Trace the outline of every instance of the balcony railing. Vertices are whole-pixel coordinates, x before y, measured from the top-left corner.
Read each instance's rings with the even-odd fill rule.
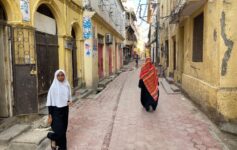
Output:
[[[175,23],[179,22],[182,17],[190,16],[192,14],[200,8],[205,4],[207,0],[181,0],[180,3],[177,4],[171,12],[171,16],[170,23]]]

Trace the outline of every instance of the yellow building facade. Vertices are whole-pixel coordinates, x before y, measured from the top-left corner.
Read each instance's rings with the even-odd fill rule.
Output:
[[[236,124],[237,120],[237,93],[236,89],[237,85],[237,71],[233,68],[237,67],[235,61],[236,55],[237,55],[235,42],[237,41],[236,30],[237,21],[233,20],[233,16],[237,10],[237,2],[233,0],[228,1],[228,2],[220,0],[208,1],[200,0],[198,1],[184,0],[178,3],[178,1],[166,0],[160,0],[161,32],[161,37],[160,41],[161,49],[161,61],[164,68],[166,68],[166,76],[173,77],[175,81],[181,85],[183,89],[196,103],[200,105],[205,112],[223,127],[227,124]]]
[[[111,23],[95,11],[87,10],[83,5],[82,0],[21,0],[17,1],[11,0],[2,0],[0,3],[0,61],[1,63],[0,68],[4,70],[1,74],[0,82],[3,86],[0,92],[0,117],[7,117],[19,114],[37,113],[40,108],[44,106],[48,90],[54,78],[54,72],[58,69],[62,69],[66,71],[67,78],[71,85],[73,92],[81,87],[92,88],[96,88],[99,81],[114,74],[122,67],[123,63],[122,59],[123,55],[122,48],[124,37],[121,33],[125,30],[122,21],[119,27]],[[116,1],[120,9],[117,18],[121,17],[124,10],[121,1]],[[88,28],[88,22],[91,27]],[[88,31],[90,35],[87,37]]]
[[[123,65],[122,56],[123,58],[122,49],[122,45],[124,38],[121,34],[116,31],[113,26],[107,22],[105,19],[95,12],[85,11],[84,13],[84,17],[87,17],[91,19],[93,34],[91,38],[85,40],[84,43],[84,47],[85,51],[90,50],[90,54],[89,55],[86,51],[84,54],[84,58],[85,76],[86,86],[92,88],[96,88],[99,82],[105,78],[109,77],[111,75],[116,73]]]
[[[0,117],[7,117],[19,114],[24,114],[38,112],[39,108],[44,104],[48,89],[54,77],[54,73],[58,68],[65,70],[68,79],[72,87],[75,89],[84,85],[85,84],[84,75],[84,41],[82,35],[82,16],[83,18],[82,2],[78,0],[74,0],[70,1],[66,0],[32,0],[28,1],[22,0],[17,1],[11,0],[1,0],[0,5],[0,14],[4,17],[0,17],[1,26],[0,37],[1,53],[5,52],[5,60],[7,61],[0,69],[8,68],[4,73],[4,78],[2,77],[0,82],[4,85],[4,92],[1,93],[1,97],[4,97],[0,105],[1,108]],[[4,82],[5,80],[9,82]],[[14,84],[9,84],[11,82]]]

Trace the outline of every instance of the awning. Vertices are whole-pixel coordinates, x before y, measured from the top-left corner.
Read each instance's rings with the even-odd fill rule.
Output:
[[[207,0],[187,0],[183,3],[179,4],[179,6],[176,6],[174,10],[171,13],[171,17],[170,21],[171,25],[173,22],[173,24],[178,23],[181,19],[182,18],[192,15],[193,13],[199,9],[205,4]]]

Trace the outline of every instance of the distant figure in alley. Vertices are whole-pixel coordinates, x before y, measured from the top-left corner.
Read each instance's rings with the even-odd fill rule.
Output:
[[[140,75],[139,86],[141,89],[141,102],[143,106],[146,110],[146,111],[150,111],[151,107],[150,109],[151,106],[154,111],[155,111],[158,103],[159,93],[158,84],[158,80],[157,71],[154,65],[152,64],[151,59],[152,58],[146,58],[146,60],[144,64],[141,69]]]
[[[138,61],[139,57],[137,53],[136,52],[134,57],[135,57],[136,68],[138,68]]]
[[[68,119],[69,107],[67,107],[72,105],[71,98],[71,90],[70,85],[63,70],[57,70],[55,73],[53,82],[49,90],[47,97],[47,101],[46,106],[48,106],[49,115],[48,119],[48,123],[51,124],[51,129],[52,127],[53,132],[49,132],[47,136],[51,141],[51,146],[52,150],[56,150],[57,146],[59,150],[67,150],[67,142],[66,135],[68,124]]]

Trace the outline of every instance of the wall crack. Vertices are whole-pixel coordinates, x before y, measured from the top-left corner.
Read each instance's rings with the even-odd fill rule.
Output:
[[[221,35],[227,48],[227,49],[222,60],[221,71],[221,75],[224,76],[225,76],[227,72],[228,62],[230,58],[234,43],[232,40],[228,39],[226,34],[225,31],[226,24],[225,23],[225,12],[222,12],[222,16],[220,20],[221,26]]]

